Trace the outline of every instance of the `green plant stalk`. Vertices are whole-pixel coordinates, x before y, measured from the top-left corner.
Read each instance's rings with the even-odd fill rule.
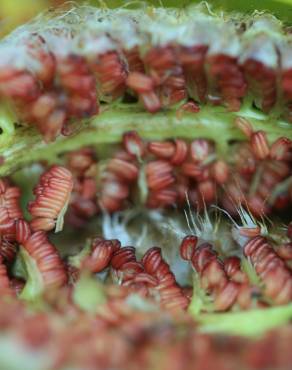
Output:
[[[240,312],[223,313],[209,314],[209,313],[196,316],[196,320],[200,323],[202,332],[214,332],[227,333],[231,335],[252,336],[258,336],[262,334],[266,331],[288,323],[292,318],[292,304],[288,304],[288,305],[263,309],[256,309]],[[190,312],[192,315],[192,311],[190,308]]]
[[[181,137],[187,139],[202,137],[214,140],[217,145],[218,155],[226,158],[228,154],[229,142],[235,140],[245,140],[244,135],[234,126],[234,120],[238,113],[229,112],[223,107],[204,106],[199,113],[183,113],[182,117],[178,118],[176,108],[163,111],[153,115],[144,111],[139,105],[117,104],[111,107],[107,106],[102,113],[85,122],[70,136],[60,136],[53,142],[48,144],[44,142],[35,128],[31,127],[17,128],[14,134],[0,138],[0,156],[3,160],[0,169],[0,176],[8,176],[17,169],[34,162],[45,160],[52,163],[58,161],[58,155],[84,146],[119,143],[123,134],[128,131],[135,130],[145,139],[161,139]],[[252,123],[254,130],[265,130],[270,143],[282,135],[292,139],[292,125],[284,121],[276,120],[260,112],[244,106],[240,112],[240,116],[248,118]],[[8,116],[1,115],[0,119],[8,119]]]

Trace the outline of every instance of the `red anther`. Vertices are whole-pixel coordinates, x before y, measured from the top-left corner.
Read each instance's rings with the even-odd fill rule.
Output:
[[[128,197],[129,193],[129,189],[128,185],[123,183],[120,181],[116,180],[106,179],[102,184],[102,188],[101,192],[100,199],[103,199],[105,197],[111,197],[115,199],[122,200],[126,199]]]
[[[83,262],[83,266],[88,269],[92,272],[97,273],[101,271],[106,268],[109,264],[113,255],[120,247],[120,243],[118,241],[104,240],[99,238],[95,238],[92,243],[90,255],[86,257]]]
[[[252,150],[257,159],[261,160],[265,159],[269,156],[270,152],[269,145],[267,140],[266,133],[263,131],[258,131],[253,133],[250,140],[251,144]]]
[[[143,141],[139,135],[136,131],[130,131],[123,134],[123,145],[128,154],[135,157],[140,158],[142,158],[144,154],[145,150]]]
[[[185,260],[189,261],[191,260],[195,250],[198,240],[198,239],[196,236],[192,235],[187,235],[183,240],[180,245],[180,256]]]
[[[39,121],[44,120],[52,113],[57,106],[58,104],[57,95],[53,93],[43,93],[31,104],[30,109],[30,113],[33,119],[39,122]]]
[[[247,138],[251,138],[251,137],[253,133],[253,129],[250,121],[247,119],[239,116],[235,118],[235,123],[236,127],[242,131],[244,133]]]
[[[197,105],[194,101],[190,101],[184,104],[179,107],[179,111],[183,111],[191,113],[198,113],[200,110],[200,108],[198,104]]]
[[[153,276],[158,280],[158,284],[156,288],[159,292],[161,303],[165,308],[172,309],[186,309],[188,305],[189,301],[184,295],[182,289],[178,285],[173,274],[170,270],[169,266],[163,259],[161,255],[161,249],[157,247],[151,247],[145,254],[142,259],[142,263],[145,269],[145,272]]]
[[[133,282],[138,283],[146,284],[149,287],[154,287],[158,285],[158,283],[157,279],[150,275],[144,272],[140,272],[142,273],[138,273],[133,279]]]
[[[243,283],[248,282],[248,278],[246,274],[241,270],[241,262],[240,258],[235,256],[227,257],[224,261],[224,269],[228,277],[233,281],[239,283]]]
[[[290,199],[289,195],[287,193],[283,193],[278,195],[272,204],[273,208],[276,210],[282,210],[286,208],[289,203]]]
[[[115,252],[111,260],[111,266],[116,270],[121,270],[126,263],[131,262],[136,262],[135,249],[134,247],[124,247],[122,248],[121,248],[116,251]]]
[[[36,199],[29,204],[28,208],[33,218],[31,225],[33,231],[39,230],[43,230],[47,231],[53,229],[57,219],[63,211],[64,207],[68,204],[73,186],[72,174],[66,168],[55,165],[41,176],[39,184],[35,187],[34,192]]]
[[[185,160],[187,156],[188,152],[188,147],[187,143],[183,140],[179,139],[177,139],[174,141],[175,145],[175,151],[173,155],[170,160],[171,164],[175,165],[176,166],[181,165]]]
[[[264,285],[264,294],[273,300],[277,304],[284,304],[289,302],[292,298],[292,277],[291,272],[287,268],[282,260],[268,243],[266,239],[260,236],[258,236],[250,240],[244,247],[244,254],[249,257],[257,273],[262,280]]]
[[[213,178],[218,184],[223,185],[227,182],[229,175],[229,167],[226,162],[222,160],[218,160],[212,165],[211,169],[211,173]]]
[[[11,263],[14,259],[17,251],[17,246],[15,242],[8,239],[10,239],[9,236],[4,236],[0,237],[0,254],[5,262]]]
[[[227,277],[225,272],[223,266],[222,262],[217,258],[212,260],[204,267],[204,268],[201,274],[201,284],[204,289],[210,289],[212,290],[218,288],[218,289],[222,289],[225,285],[227,281]]]
[[[240,235],[250,238],[255,237],[261,235],[261,228],[258,226],[254,226],[256,227],[242,227],[238,228],[238,231]]]
[[[31,235],[31,230],[28,222],[24,220],[17,220],[16,223],[16,239],[19,244],[22,244],[26,242]]]
[[[254,99],[257,105],[266,113],[270,112],[276,102],[277,98],[277,74],[276,70],[265,65],[260,61],[250,58],[244,62],[244,71],[246,76],[249,83],[249,89],[254,95]]]
[[[157,199],[160,203],[160,204],[164,205],[175,204],[177,197],[177,192],[173,189],[169,188],[165,188],[163,189],[162,189],[153,193],[153,197]]]
[[[44,137],[44,139],[47,143],[53,141],[61,132],[66,122],[67,118],[67,114],[63,107],[55,110],[51,113],[43,120],[39,122],[38,121],[35,123],[41,133]]]
[[[287,261],[292,260],[292,243],[290,242],[288,243],[282,244],[276,247],[275,252],[276,252],[278,256]]]
[[[119,269],[123,274],[123,280],[127,280],[139,274],[144,271],[144,269],[143,265],[139,262],[132,260],[134,261],[125,262]]]
[[[124,53],[127,60],[127,62],[129,69],[130,72],[139,72],[143,74],[144,72],[144,65],[142,60],[141,60],[139,48],[137,47],[135,47],[129,50],[123,50]]]
[[[79,175],[83,174],[86,171],[91,167],[91,165],[95,163],[95,154],[93,149],[89,148],[82,148],[82,149],[70,152],[67,157],[68,165],[68,167],[73,171],[71,172],[75,172]]]
[[[23,71],[5,67],[5,72],[0,70],[0,95],[12,99],[17,99],[27,103],[33,100],[38,96],[40,92],[38,83],[31,73],[27,71]]]
[[[270,208],[265,199],[262,198],[258,195],[260,194],[256,194],[252,196],[250,196],[246,199],[248,206],[249,209],[254,216],[261,217],[261,216],[269,214],[270,210]]]
[[[158,160],[156,161],[152,161],[148,163],[147,162],[146,169],[147,183],[149,188],[156,191],[167,187],[175,182],[175,179],[172,172],[173,168],[171,164],[169,162],[162,160]]]
[[[150,142],[149,142],[147,147],[148,151],[157,157],[161,159],[170,159],[175,153],[175,148],[176,148],[174,143],[170,141],[165,141],[161,142],[157,141],[152,141]]]
[[[126,66],[119,55],[117,51],[112,51],[104,54],[96,56],[96,59],[91,62],[91,67],[95,74],[98,84],[98,89],[100,93],[100,99],[107,102],[114,100],[118,98],[123,95],[126,89],[126,81],[127,77]]]
[[[181,166],[181,173],[186,176],[192,178],[196,179],[200,179],[202,175],[203,169],[201,165],[190,162],[184,162]]]
[[[42,231],[38,231],[30,235],[30,237],[22,242],[22,245],[36,264],[42,277],[45,290],[59,287],[63,285],[67,282],[66,270],[56,248],[48,241],[46,234]]]
[[[10,283],[6,267],[1,256],[0,257],[0,289],[1,295],[11,295],[12,293],[11,286],[10,288]]]
[[[196,163],[200,163],[207,159],[208,156],[213,152],[214,148],[210,141],[203,139],[196,139],[191,142],[190,148],[190,152],[192,160]]]
[[[186,81],[186,85],[189,96],[194,100],[203,102],[206,100],[207,88],[207,78],[205,68],[205,59],[208,48],[205,44],[192,47],[181,47],[178,54],[178,57],[183,69],[184,74]]]
[[[266,161],[264,164],[264,171],[262,177],[265,182],[267,182],[265,178],[269,177],[273,179],[272,181],[274,185],[279,181],[290,175],[291,171],[291,169],[288,164],[282,161]]]
[[[118,178],[122,180],[131,182],[136,180],[138,176],[138,169],[136,165],[127,161],[121,159],[115,158],[114,158],[110,160],[109,161],[107,165],[107,170],[113,173],[118,176]]]
[[[126,82],[127,86],[137,92],[138,94],[152,91],[154,87],[154,84],[152,78],[142,73],[136,72],[131,72],[128,76]]]
[[[237,58],[222,54],[216,54],[208,57],[208,67],[209,79],[211,79],[211,84],[215,85],[215,93],[219,92],[227,106],[228,110],[233,111],[237,111],[240,109],[241,103],[242,98],[245,96],[247,85],[245,81],[243,73],[241,68],[238,64]]]
[[[216,254],[212,248],[212,245],[208,243],[203,243],[198,247],[196,248],[191,260],[192,264],[192,265],[197,272],[202,272],[204,268],[208,263],[217,258]]]
[[[234,153],[236,168],[239,172],[241,174],[245,176],[248,176],[255,173],[257,168],[257,162],[254,155],[253,154],[250,145],[247,143],[243,143],[238,147],[236,152]]]
[[[230,281],[228,282],[227,282],[223,289],[221,289],[219,293],[215,296],[214,304],[215,310],[220,311],[225,311],[229,309],[235,302],[239,293],[240,285],[234,282]]]
[[[263,278],[265,284],[264,293],[273,300],[275,304],[281,305],[286,304],[290,302],[292,298],[292,282],[291,273],[287,270],[282,269],[278,267],[274,267],[273,269],[269,269],[265,274]]]
[[[258,248],[264,245],[266,246],[264,247],[269,247],[268,243],[267,243],[266,239],[261,236],[258,236],[252,239],[253,240],[248,241],[244,247],[244,252],[246,256],[251,256],[255,253]]]
[[[291,140],[285,137],[280,137],[271,145],[270,152],[270,157],[273,159],[278,161],[285,160],[288,156],[292,147],[292,143]]]
[[[176,58],[174,50],[171,46],[166,46],[162,47],[152,47],[146,54],[144,58],[144,62],[156,85],[155,92],[158,96],[160,101],[163,106],[168,106],[176,103],[186,98],[185,81],[182,69]]]
[[[99,205],[102,210],[106,210],[107,212],[112,213],[117,211],[121,211],[124,207],[124,204],[122,200],[117,198],[113,198],[112,196],[103,194],[100,198],[98,203]]]
[[[198,183],[198,191],[202,198],[203,198],[204,202],[208,204],[214,201],[216,197],[216,186],[214,182],[210,180],[206,180]]]
[[[159,98],[155,92],[153,91],[149,91],[151,92],[142,93],[139,95],[142,102],[144,106],[150,113],[154,113],[160,110],[161,108],[161,104]]]
[[[249,283],[245,283],[240,285],[237,298],[237,302],[242,309],[247,309],[251,307],[252,303],[252,296],[255,295],[260,295],[260,290],[256,287],[250,286],[250,284]]]
[[[58,60],[57,64],[58,80],[63,89],[66,94],[67,99],[66,104],[66,109],[70,117],[71,116],[81,118],[90,116],[98,112],[97,102],[96,83],[94,75],[90,70],[84,57],[75,54],[71,54],[66,57]]]
[[[161,249],[158,247],[153,247],[149,249],[148,250],[144,255],[142,259],[142,264],[144,265],[145,269],[145,271],[151,275],[155,275],[156,272],[158,267],[162,260],[161,253]]]

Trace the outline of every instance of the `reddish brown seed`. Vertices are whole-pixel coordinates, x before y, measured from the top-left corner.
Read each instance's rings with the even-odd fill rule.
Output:
[[[198,240],[198,238],[197,237],[193,235],[189,235],[184,238],[180,245],[180,256],[185,260],[189,261],[191,260],[197,244]]]
[[[266,159],[269,156],[270,152],[269,145],[267,140],[266,133],[263,131],[257,131],[252,134],[250,139],[252,150],[256,158],[260,160]]]
[[[124,147],[128,154],[141,159],[144,154],[145,148],[144,149],[144,144],[141,138],[136,131],[128,131],[130,132],[126,132],[123,136],[123,143]]]

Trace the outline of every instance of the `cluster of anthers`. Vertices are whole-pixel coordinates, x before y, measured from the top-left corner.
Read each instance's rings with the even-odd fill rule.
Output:
[[[292,195],[291,169],[292,151],[291,139],[280,137],[270,144],[264,131],[253,131],[249,120],[239,117],[235,121],[235,125],[241,129],[248,138],[245,142],[235,143],[229,150],[235,154],[229,159],[223,158],[217,150],[215,142],[205,139],[195,139],[191,141],[181,139],[158,141],[145,141],[134,131],[124,133],[121,147],[107,158],[98,160],[94,151],[89,148],[73,151],[68,155],[67,166],[79,178],[73,190],[73,199],[69,209],[70,217],[67,219],[77,226],[82,224],[82,220],[91,218],[102,210],[110,213],[123,210],[134,204],[140,204],[152,209],[184,207],[188,198],[191,205],[200,211],[205,207],[217,203],[230,213],[236,215],[238,206],[242,205],[257,216],[265,216],[274,211],[286,209],[291,205]]]
[[[72,120],[90,117],[98,113],[100,103],[109,103],[118,99],[127,102],[138,101],[151,113],[179,104],[178,115],[184,110],[197,113],[200,109],[198,104],[225,105],[228,111],[239,111],[244,101],[249,101],[264,112],[291,120],[292,85],[291,80],[292,69],[290,56],[292,52],[289,34],[277,19],[264,14],[241,20],[231,18],[228,22],[222,17],[193,8],[189,8],[176,14],[165,9],[139,10],[134,11],[97,9],[83,7],[70,10],[67,15],[40,18],[16,31],[1,42],[0,49],[2,57],[0,67],[0,96],[2,101],[7,101],[14,107],[20,122],[36,125],[48,142],[61,133],[68,135],[72,130],[69,125]]]
[[[176,278],[176,274],[162,255],[163,251],[158,247],[151,247],[143,256],[132,246],[121,247],[120,240],[106,240],[102,238],[94,238],[80,253],[65,260],[66,256],[61,257],[55,246],[49,241],[47,233],[51,230],[60,231],[58,219],[62,218],[72,195],[73,201],[73,216],[76,211],[74,207],[74,188],[79,189],[83,177],[77,176],[75,187],[73,174],[66,168],[55,165],[42,174],[34,192],[36,198],[27,205],[31,216],[30,221],[26,221],[19,206],[20,191],[17,187],[9,185],[8,181],[2,181],[1,212],[5,221],[1,227],[1,285],[6,292],[16,291],[22,296],[31,298],[47,291],[58,289],[68,283],[74,285],[85,271],[99,275],[103,272],[115,283],[127,287],[129,291],[154,300],[167,309],[188,309],[191,294],[206,297],[202,300],[204,309],[209,309],[209,304],[214,311],[225,311],[231,309],[246,309],[250,307],[289,303],[292,299],[292,286],[291,263],[292,258],[291,223],[287,232],[275,236],[267,234],[266,228],[260,226],[251,215],[240,206],[238,209],[243,225],[235,225],[229,232],[233,239],[242,249],[235,255],[227,251],[223,253],[215,242],[216,238],[198,228],[194,228],[194,235],[187,236],[181,241],[180,254],[183,260],[189,261],[194,272],[196,283],[191,290],[188,285],[180,285]],[[69,155],[71,166],[75,166],[76,174],[85,174],[85,169],[93,165],[89,150],[83,150],[75,159],[75,155]],[[124,136],[126,147],[142,161],[145,151],[137,151],[138,146],[126,139],[130,136]],[[163,147],[163,143],[150,142],[148,148],[155,152]],[[136,139],[135,143],[143,143],[131,132],[130,137]],[[176,145],[168,141],[165,146],[172,148]],[[18,266],[26,266],[26,273]],[[84,192],[79,193],[79,197],[84,196]],[[256,280],[251,275],[257,276]],[[193,149],[192,153],[198,153]]]
[[[253,343],[255,352],[243,338],[234,340],[232,350],[212,337],[194,330],[196,318],[215,312],[249,313],[267,312],[288,307],[292,300],[292,224],[270,227],[268,216],[276,214],[286,217],[292,202],[292,140],[279,134],[289,123],[280,120],[292,121],[292,43],[287,30],[272,16],[257,14],[249,18],[225,18],[193,7],[178,11],[163,9],[116,10],[96,9],[85,6],[55,17],[42,16],[0,42],[0,99],[4,111],[13,108],[21,124],[36,125],[46,141],[54,140],[59,134],[68,135],[76,128],[72,123],[98,114],[113,102],[131,104],[146,118],[161,110],[170,115],[178,126],[188,112],[203,116],[212,105],[224,105],[221,111],[229,120],[227,150],[222,150],[220,135],[192,132],[189,139],[165,127],[172,122],[168,119],[160,131],[139,136],[139,124],[127,132],[119,127],[113,136],[123,133],[120,144],[88,147],[94,140],[79,143],[77,135],[63,147],[64,140],[47,146],[40,166],[43,170],[30,201],[10,179],[0,179],[0,328],[17,334],[34,350],[45,345],[52,369],[72,368],[95,369],[131,368],[152,369],[157,367],[157,354],[161,352],[159,369],[204,369],[211,368],[224,369],[235,368],[239,359],[253,369],[291,364],[291,350],[282,350],[291,339],[291,326],[274,337],[267,337]],[[127,243],[123,234],[104,226],[106,221],[125,216],[131,207],[150,222],[161,221],[152,234],[159,237],[156,243],[141,236],[135,241],[135,221],[124,221]],[[28,312],[21,299],[50,306],[50,312]],[[275,131],[263,128],[269,118],[277,120]],[[275,338],[281,343],[281,357],[273,354]],[[90,231],[101,224],[106,231],[102,237]],[[182,220],[182,211],[186,206],[195,211]],[[254,125],[246,118],[261,117],[262,122]],[[89,237],[79,249],[79,238],[85,235]],[[221,218],[213,223],[214,208]],[[20,206],[20,200],[26,204],[26,213]],[[71,250],[57,246],[69,243]],[[177,237],[169,238],[164,229],[168,231]],[[237,136],[231,141],[233,129]],[[261,355],[269,352],[268,360]],[[56,163],[49,167],[52,157]],[[102,131],[95,130],[96,138]]]

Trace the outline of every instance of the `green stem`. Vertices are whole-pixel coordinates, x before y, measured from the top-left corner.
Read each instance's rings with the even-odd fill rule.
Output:
[[[111,144],[120,142],[123,133],[135,129],[144,139],[160,139],[180,137],[187,139],[202,137],[210,139],[216,142],[219,155],[228,159],[228,150],[230,141],[245,139],[243,135],[234,125],[235,113],[227,112],[221,107],[203,107],[199,113],[185,113],[181,119],[177,118],[175,109],[160,112],[153,115],[146,112],[137,105],[129,105],[121,104],[114,107],[107,107],[107,110],[85,122],[80,130],[68,137],[60,136],[54,142],[47,144],[43,141],[40,135],[35,128],[29,127],[17,128],[8,140],[0,140],[0,155],[5,161],[0,167],[0,176],[8,175],[17,169],[35,161],[45,160],[54,163],[60,153],[65,152],[89,145]],[[292,138],[292,125],[283,121],[273,120],[261,113],[255,112],[249,109],[244,109],[239,114],[250,119],[255,130],[265,130],[270,142],[281,136]]]
[[[241,312],[206,314],[202,314],[194,317],[201,323],[201,330],[204,332],[216,332],[227,333],[232,335],[255,336],[263,334],[266,330],[270,330],[284,324],[288,323],[292,317],[292,304],[279,307],[274,307],[263,309],[255,309]]]

